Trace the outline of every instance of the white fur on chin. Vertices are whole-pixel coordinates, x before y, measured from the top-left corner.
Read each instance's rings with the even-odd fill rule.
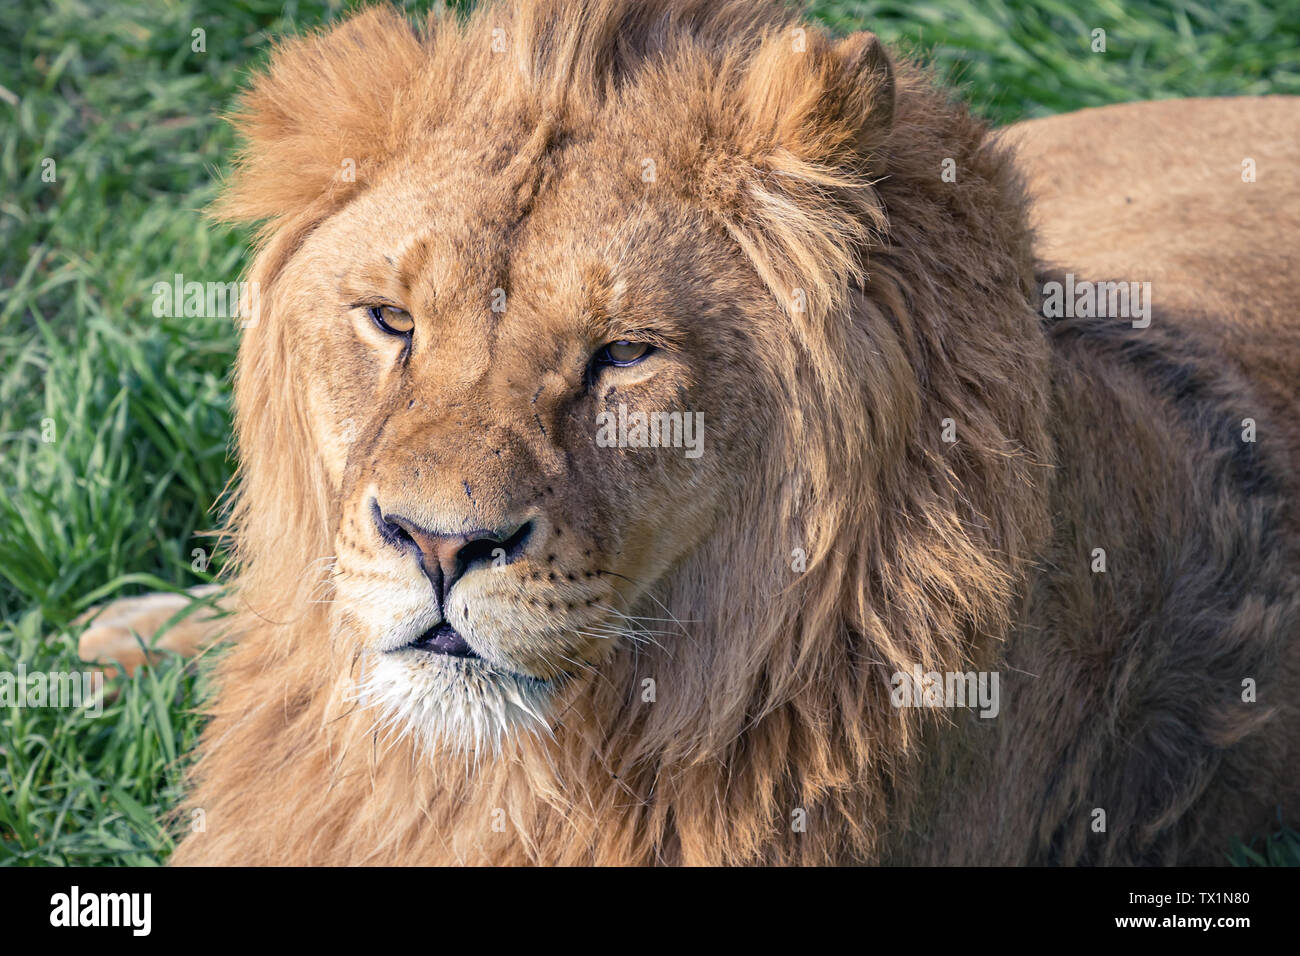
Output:
[[[434,655],[414,650],[365,654],[356,688],[356,701],[378,710],[377,728],[403,736],[413,734],[428,751],[479,752],[500,753],[504,742],[518,732],[552,734],[545,716],[553,695],[553,683],[497,669],[482,659]]]

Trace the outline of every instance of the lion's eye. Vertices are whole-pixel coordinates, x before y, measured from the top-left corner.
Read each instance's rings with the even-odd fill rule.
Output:
[[[381,331],[391,335],[404,337],[410,335],[414,328],[414,321],[410,314],[403,310],[388,306],[369,306],[368,311],[371,318]]]
[[[653,347],[646,343],[623,340],[608,343],[596,353],[596,361],[600,364],[617,366],[621,367],[635,364],[643,359],[653,351]]]

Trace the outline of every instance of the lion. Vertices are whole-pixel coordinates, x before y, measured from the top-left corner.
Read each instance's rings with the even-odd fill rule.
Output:
[[[203,810],[207,826],[179,843],[175,864],[1221,864],[1231,841],[1299,811],[1300,530],[1293,504],[1300,469],[1298,277],[1287,261],[1300,230],[1300,103],[1292,98],[1166,102],[1106,108],[991,132],[918,65],[865,32],[835,39],[778,3],[749,0],[511,0],[416,27],[383,6],[279,47],[233,117],[244,144],[219,210],[228,221],[263,224],[250,274],[262,306],[243,334],[234,378],[239,479],[229,519],[236,571],[188,808]]]

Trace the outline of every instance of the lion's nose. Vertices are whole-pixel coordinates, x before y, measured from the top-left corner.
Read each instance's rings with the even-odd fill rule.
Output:
[[[498,565],[511,563],[522,554],[532,531],[532,521],[501,529],[482,529],[459,533],[444,533],[430,530],[400,515],[383,512],[375,502],[374,515],[380,534],[386,541],[415,553],[425,574],[430,580],[441,605],[457,580],[474,566],[494,563]]]

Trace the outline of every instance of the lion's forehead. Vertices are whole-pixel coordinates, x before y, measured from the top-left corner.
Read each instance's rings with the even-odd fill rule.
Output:
[[[673,189],[657,189],[654,150],[645,144],[604,137],[519,155],[503,164],[500,147],[467,150],[457,145],[458,131],[449,129],[430,135],[389,167],[361,194],[318,229],[317,249],[346,257],[352,269],[392,267],[404,271],[408,280],[449,298],[462,291],[476,297],[497,287],[552,296],[579,293],[594,280],[593,270],[613,270],[643,286],[656,277],[678,283],[690,269],[689,247],[700,241],[699,217]]]

